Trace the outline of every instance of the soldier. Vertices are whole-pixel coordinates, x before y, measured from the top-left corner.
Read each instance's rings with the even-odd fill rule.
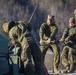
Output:
[[[57,32],[58,31],[58,27],[56,25],[54,21],[54,16],[52,16],[48,15],[47,20],[47,22],[43,23],[40,28],[39,32],[40,40],[40,44],[45,46],[40,46],[42,54],[43,61],[44,63],[45,56],[48,49],[49,47],[51,49],[54,54],[54,73],[59,73],[60,72],[58,68],[60,61],[60,50],[58,46],[55,41]],[[49,45],[44,45],[44,44],[48,44]]]
[[[76,10],[75,8],[74,13],[75,23],[76,25]]]
[[[39,75],[44,75],[42,63],[41,54],[40,50],[36,43],[36,42],[33,37],[31,33],[31,25],[21,21],[19,21],[16,23],[12,21],[11,22],[5,23],[3,25],[3,29],[4,31],[9,33],[9,37],[12,43],[17,46],[21,46],[22,51],[21,52],[21,59],[23,63],[24,61],[24,66],[27,73],[27,71],[29,72],[30,71],[30,72],[35,70],[33,69],[32,66],[31,54],[32,56],[34,61],[35,67],[36,74],[37,73]],[[30,70],[28,71],[27,68],[28,68]]]
[[[62,52],[62,64],[64,65],[65,69],[62,73],[70,73],[74,72],[75,68],[76,58],[76,50],[75,52],[76,46],[76,30],[75,19],[73,17],[69,19],[69,27],[68,27],[65,29],[61,39],[60,40],[60,41],[65,43],[65,45]]]

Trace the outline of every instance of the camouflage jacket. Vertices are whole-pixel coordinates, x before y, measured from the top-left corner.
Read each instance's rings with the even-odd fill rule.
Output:
[[[40,28],[39,33],[40,39],[47,40],[49,38],[51,38],[51,40],[55,40],[56,35],[58,30],[58,28],[55,24],[48,26],[47,23],[43,23]]]
[[[34,39],[31,33],[26,26],[26,25],[23,24],[22,26],[22,23],[18,22],[20,23],[17,23],[17,25],[11,28],[9,32],[9,36],[13,44],[15,44],[15,45],[19,43],[19,44],[23,45],[27,43],[28,42],[34,42]]]
[[[75,45],[76,41],[76,25],[75,25],[71,27],[67,27],[64,31],[62,37],[62,39],[67,39],[65,38],[69,37],[67,43],[69,43],[69,41],[72,41]]]

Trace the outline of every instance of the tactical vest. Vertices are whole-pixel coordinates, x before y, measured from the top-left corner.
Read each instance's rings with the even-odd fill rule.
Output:
[[[69,37],[68,44],[70,40],[71,42],[72,40],[73,44],[76,44],[76,25],[72,28],[69,27],[68,30],[68,35]]]

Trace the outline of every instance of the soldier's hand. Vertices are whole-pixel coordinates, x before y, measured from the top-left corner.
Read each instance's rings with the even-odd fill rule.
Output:
[[[22,62],[25,62],[27,59],[26,53],[24,49],[21,54],[21,58]]]
[[[72,43],[74,42],[70,41],[68,42]]]
[[[69,38],[68,36],[65,40],[66,43],[69,39]]]
[[[41,39],[39,43],[42,45],[43,44],[43,40]]]
[[[51,41],[51,40],[49,37],[48,40],[46,42],[48,45]]]
[[[65,40],[61,38],[59,41],[62,42],[66,41]]]

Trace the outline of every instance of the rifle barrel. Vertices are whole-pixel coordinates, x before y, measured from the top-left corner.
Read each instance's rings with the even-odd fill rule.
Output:
[[[36,10],[38,6],[39,5],[36,5],[34,10],[28,22],[29,23],[30,23],[33,17]]]

